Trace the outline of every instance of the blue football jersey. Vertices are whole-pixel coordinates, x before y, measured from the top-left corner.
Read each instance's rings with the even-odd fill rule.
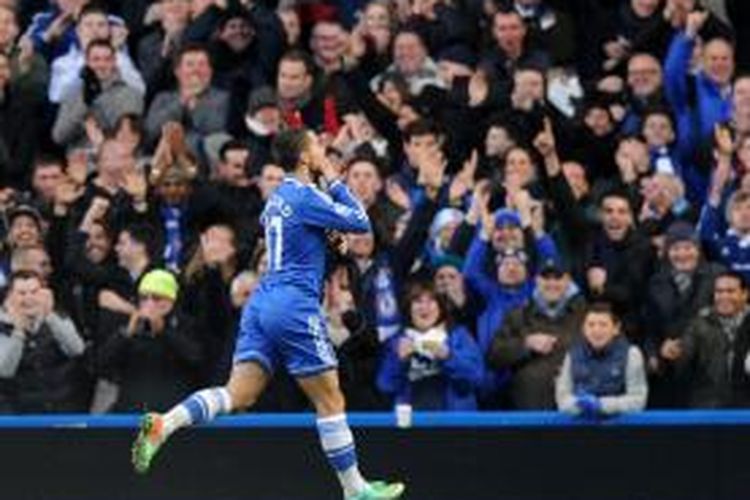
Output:
[[[268,272],[263,281],[262,286],[289,285],[316,295],[321,294],[327,244],[326,230],[362,233],[370,231],[371,226],[365,209],[341,181],[332,182],[327,194],[313,185],[305,184],[289,175],[268,199],[261,216],[261,222],[265,229],[265,239],[268,261]]]

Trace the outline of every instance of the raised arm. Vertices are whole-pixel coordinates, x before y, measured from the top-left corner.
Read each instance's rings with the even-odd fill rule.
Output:
[[[327,194],[315,188],[309,187],[304,194],[305,209],[301,216],[304,223],[324,228],[346,232],[363,233],[371,231],[369,218],[364,208],[345,185],[339,180],[335,180],[329,187],[329,193]]]
[[[690,71],[690,63],[693,53],[698,33],[707,20],[708,13],[694,12],[688,16],[687,25],[684,31],[676,33],[669,48],[665,62],[665,90],[667,99],[673,108],[679,113],[685,111],[689,106],[688,80]]]

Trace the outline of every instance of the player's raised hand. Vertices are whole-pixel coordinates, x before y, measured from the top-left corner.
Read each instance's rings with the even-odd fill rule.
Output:
[[[329,159],[326,153],[326,149],[319,136],[312,132],[309,132],[309,141],[301,160],[306,163],[311,173],[317,173],[323,176],[326,182],[330,183],[338,179],[341,175],[341,171],[339,167]]]

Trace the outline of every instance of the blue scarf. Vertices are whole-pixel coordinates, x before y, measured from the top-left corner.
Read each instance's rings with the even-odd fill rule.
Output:
[[[377,269],[374,282],[375,294],[375,300],[376,326],[378,333],[378,337],[381,342],[385,342],[395,334],[399,332],[401,324],[401,317],[398,305],[398,299],[393,274],[390,268],[386,265],[382,265]]]
[[[184,210],[178,206],[165,206],[160,210],[165,231],[166,241],[163,255],[166,267],[175,272],[179,272],[183,248],[182,225]]]

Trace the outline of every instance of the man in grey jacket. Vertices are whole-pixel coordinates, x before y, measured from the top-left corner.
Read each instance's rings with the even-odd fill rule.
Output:
[[[107,40],[97,40],[90,43],[86,50],[86,64],[81,74],[83,84],[64,99],[60,108],[53,128],[52,135],[55,142],[65,147],[75,147],[83,145],[86,139],[86,120],[94,120],[96,125],[104,131],[112,130],[120,117],[127,114],[142,115],[144,106],[142,93],[130,86],[121,78],[116,65],[116,54],[112,45]]]
[[[0,412],[21,413],[68,412],[82,409],[77,402],[78,389],[75,359],[83,354],[85,346],[72,321],[55,312],[54,297],[51,290],[45,286],[41,278],[33,272],[23,271],[12,275],[7,297],[0,312]]]
[[[156,144],[161,136],[163,126],[169,122],[178,122],[184,127],[188,144],[194,153],[199,153],[202,149],[202,141],[205,136],[225,130],[229,108],[229,94],[212,86],[213,69],[208,51],[202,45],[186,44],[180,50],[176,58],[174,73],[177,80],[177,86],[175,90],[157,94],[149,109],[145,122],[146,139],[152,144]]]

